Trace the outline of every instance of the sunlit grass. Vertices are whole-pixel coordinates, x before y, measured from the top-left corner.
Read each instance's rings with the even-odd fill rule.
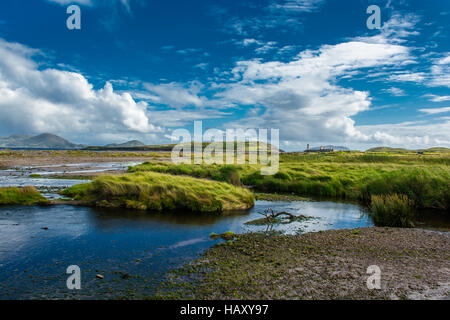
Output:
[[[379,195],[392,194],[406,195],[415,202],[418,208],[427,208],[446,209],[450,208],[450,154],[438,154],[427,156],[412,154],[397,154],[393,153],[371,154],[359,152],[340,152],[324,154],[281,154],[280,159],[280,171],[272,176],[265,176],[261,174],[259,165],[202,165],[176,164],[168,162],[150,162],[130,168],[130,172],[149,171],[206,178],[219,181],[231,181],[226,172],[232,172],[234,184],[241,184],[252,187],[256,191],[269,193],[292,194],[303,196],[319,196],[343,199],[360,200],[369,205],[372,195]]]
[[[49,201],[42,196],[34,187],[25,187],[21,188],[15,187],[9,187],[7,188],[0,188],[0,205],[39,205],[48,204]]]
[[[103,207],[123,207],[132,209],[156,211],[171,210],[187,210],[195,212],[219,212],[250,209],[254,204],[254,195],[249,190],[226,183],[188,177],[182,177],[152,172],[145,172],[114,176],[102,176],[95,179],[92,183],[74,186],[62,192],[63,194],[91,205]]]

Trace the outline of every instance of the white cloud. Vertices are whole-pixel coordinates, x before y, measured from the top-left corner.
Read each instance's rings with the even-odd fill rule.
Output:
[[[336,78],[359,69],[387,65],[394,65],[410,56],[408,48],[397,45],[381,43],[367,43],[359,41],[351,41],[334,45],[324,45],[317,51],[308,50],[301,52],[293,61],[286,63],[275,61],[264,63],[258,60],[244,61],[239,62],[233,72],[240,82],[228,85],[226,90],[218,95],[221,98],[243,105],[263,107],[265,111],[259,115],[246,118],[231,125],[253,127],[253,126],[280,128],[283,139],[293,141],[298,140],[314,142],[332,138],[340,141],[349,140],[366,142],[375,138],[363,134],[355,128],[355,124],[351,117],[361,112],[369,109],[370,103],[369,93],[341,87],[336,84]]]
[[[144,83],[144,88],[150,93],[149,100],[155,103],[163,104],[168,105],[172,107],[178,108],[187,106],[204,107],[206,99],[199,96],[200,91],[203,89],[203,85],[196,81],[192,81],[186,85],[174,82],[166,84],[156,84]]]
[[[62,6],[67,6],[73,4],[83,5],[88,6],[109,5],[114,4],[118,2],[122,5],[128,13],[131,13],[131,8],[130,4],[131,0],[46,0],[53,3],[56,3]]]
[[[450,146],[450,121],[445,119],[439,123],[420,123],[410,122],[395,124],[390,124],[362,126],[358,126],[357,129],[367,135],[373,136],[375,141],[379,141],[386,145],[395,147],[414,148],[441,146]]]
[[[391,71],[416,61],[411,54],[412,49],[406,46],[405,38],[419,33],[411,29],[418,23],[416,19],[405,19],[394,15],[394,20],[386,23],[380,36],[363,37],[334,45],[322,45],[319,50],[305,50],[290,62],[251,60],[238,62],[233,71],[234,77],[239,82],[230,84],[217,97],[248,107],[248,116],[226,125],[247,128],[261,127],[266,128],[279,128],[284,145],[295,143],[346,143],[353,146],[384,145],[396,144],[413,147],[429,145],[449,145],[450,128],[448,122],[437,124],[424,124],[420,125],[408,123],[367,126],[357,126],[352,117],[370,108],[371,100],[369,93],[339,86],[339,79],[354,75],[362,71],[367,74],[372,69],[376,71],[383,70],[384,78],[393,81],[411,81],[419,83],[427,82],[429,76],[425,73],[408,71]],[[392,87],[386,91],[396,95],[404,95],[404,91],[398,88]],[[439,133],[434,128],[440,128]]]
[[[431,79],[428,85],[433,86],[445,86],[450,88],[450,54],[447,54],[447,56],[437,60],[433,66],[431,68]]]
[[[446,113],[450,112],[450,107],[444,107],[440,108],[433,108],[419,109],[419,111],[424,113],[431,114],[435,114]]]
[[[94,139],[96,135],[128,133],[132,132],[143,135],[163,130],[152,124],[148,115],[148,104],[144,102],[135,102],[129,93],[120,93],[114,92],[112,85],[107,82],[103,89],[95,90],[85,77],[78,73],[49,68],[41,70],[31,57],[39,51],[14,43],[10,43],[0,39],[0,127],[2,132],[28,132],[32,133],[49,132],[63,135],[68,138],[75,138]]]
[[[420,73],[404,71],[403,72],[397,73],[392,74],[388,79],[389,81],[408,82],[422,83],[426,80],[427,76],[425,73]]]
[[[450,101],[450,96],[441,96],[430,94],[426,95],[423,96],[431,101],[435,102],[439,102]]]
[[[383,91],[390,94],[394,96],[398,96],[398,97],[407,95],[406,94],[405,91],[399,88],[393,87],[392,87],[388,89],[384,89]]]
[[[295,12],[311,12],[317,10],[320,6],[326,2],[325,0],[285,0],[271,5],[270,8],[273,10],[279,10]]]
[[[78,4],[82,5],[86,5],[90,6],[92,5],[92,1],[90,0],[48,0],[48,1],[60,4],[61,5]]]

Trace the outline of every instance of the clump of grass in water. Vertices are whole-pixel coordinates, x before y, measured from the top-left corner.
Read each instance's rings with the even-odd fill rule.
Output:
[[[237,236],[234,232],[230,231],[228,231],[221,234],[212,233],[210,234],[210,238],[213,240],[222,239],[228,241],[230,241],[236,238]]]
[[[0,188],[0,205],[46,205],[50,202],[40,194],[37,189],[31,186],[20,188],[16,187]]]
[[[370,208],[375,224],[380,226],[399,227],[414,227],[414,201],[410,200],[406,195],[391,194],[391,195],[372,196],[371,204]]]
[[[188,177],[150,172],[138,172],[117,176],[102,176],[95,179],[92,183],[77,185],[63,191],[62,194],[84,202],[89,205],[104,207],[123,207],[131,209],[157,211],[185,209],[194,212],[218,212],[250,209],[254,204],[254,194],[249,190],[226,183]]]

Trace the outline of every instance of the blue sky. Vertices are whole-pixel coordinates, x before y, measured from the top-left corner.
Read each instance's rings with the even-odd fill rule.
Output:
[[[308,143],[312,145],[335,144],[361,149],[382,145],[404,147],[450,146],[450,43],[449,34],[450,2],[439,0],[345,0],[174,1],[160,0],[2,0],[0,4],[0,135],[52,132],[77,143],[102,144],[137,139],[149,144],[168,143],[173,130],[180,127],[191,128],[194,120],[203,120],[205,128],[280,128],[281,148],[300,151]],[[67,6],[75,3],[81,7],[81,30],[67,30]],[[381,7],[381,30],[369,30],[366,25],[368,5]]]

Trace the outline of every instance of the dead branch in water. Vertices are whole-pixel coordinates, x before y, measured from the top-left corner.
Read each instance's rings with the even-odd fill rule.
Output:
[[[276,213],[274,211],[272,208],[268,208],[263,211],[265,212],[259,212],[259,214],[263,215],[269,222],[274,220],[275,219],[280,216],[288,216],[290,220],[295,220],[304,216],[300,215],[301,216],[296,216],[290,213],[284,211]]]

